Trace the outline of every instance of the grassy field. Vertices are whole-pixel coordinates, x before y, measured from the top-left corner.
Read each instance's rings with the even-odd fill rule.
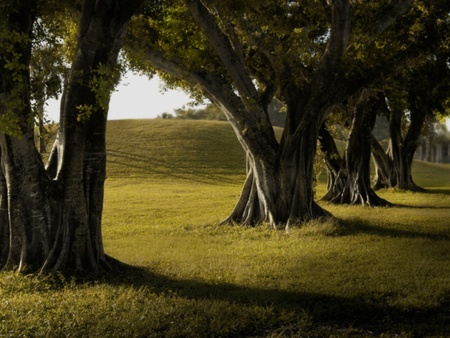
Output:
[[[337,217],[326,223],[311,223],[288,231],[276,231],[264,226],[253,228],[222,226],[217,224],[228,215],[237,200],[244,177],[244,156],[227,123],[217,122],[146,120],[140,121],[111,121],[108,127],[108,176],[106,187],[104,218],[104,241],[107,254],[136,267],[96,280],[84,280],[57,275],[43,278],[7,273],[0,274],[0,336],[51,337],[313,337],[450,337],[450,166],[420,162],[414,164],[414,175],[418,184],[428,189],[429,193],[407,193],[394,190],[382,191],[379,195],[396,204],[392,208],[322,205]],[[318,198],[325,192],[323,182],[316,187]]]

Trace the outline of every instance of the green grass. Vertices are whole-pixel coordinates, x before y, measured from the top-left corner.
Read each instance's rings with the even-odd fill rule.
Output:
[[[157,119],[153,120],[109,121],[107,138],[108,150],[108,176],[121,178],[137,178],[141,177],[157,179],[165,178],[170,179],[187,179],[198,182],[220,182],[224,180],[230,181],[230,176],[235,176],[238,172],[244,174],[245,167],[244,156],[239,144],[232,131],[231,126],[224,122],[183,120],[171,121]]]
[[[177,337],[330,337],[364,337],[368,336],[399,337],[450,336],[450,174],[450,166],[417,162],[414,167],[415,182],[429,189],[430,193],[407,193],[394,190],[380,191],[381,196],[396,204],[393,208],[374,208],[321,204],[338,218],[326,223],[313,222],[287,231],[276,231],[264,226],[254,228],[223,226],[217,225],[232,209],[239,195],[244,176],[244,157],[227,123],[214,122],[149,120],[145,121],[111,121],[108,127],[108,176],[105,193],[104,240],[107,253],[137,268],[104,277],[99,280],[82,280],[59,276],[40,278],[4,272],[0,278],[0,336]],[[325,191],[321,182],[317,187],[318,196]]]

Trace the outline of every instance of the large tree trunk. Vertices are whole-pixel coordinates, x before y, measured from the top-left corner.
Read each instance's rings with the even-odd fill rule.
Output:
[[[308,132],[301,135],[299,145],[291,140],[283,142],[274,157],[268,160],[250,153],[247,154],[247,177],[239,200],[230,216],[223,223],[236,223],[244,225],[253,225],[266,222],[275,227],[287,227],[314,219],[332,216],[314,201],[313,184],[313,167],[317,136],[317,128],[313,127]]]
[[[6,184],[6,196],[4,203],[8,211],[7,223],[9,227],[8,231],[10,239],[7,246],[8,256],[4,265],[5,269],[33,270],[38,269],[50,251],[50,243],[54,234],[52,215],[57,215],[57,209],[52,208],[55,196],[52,192],[53,184],[46,175],[39,155],[34,145],[34,135],[30,127],[28,132],[22,135],[21,139],[5,135],[1,136],[3,170]]]
[[[254,80],[245,61],[244,49],[231,25],[225,27],[218,8],[209,9],[212,3],[200,0],[185,0],[184,2],[215,53],[226,76],[219,75],[205,67],[195,66],[186,68],[182,58],[172,57],[161,51],[156,43],[148,43],[145,52],[146,61],[162,70],[195,86],[200,86],[207,97],[224,112],[247,156],[247,176],[240,198],[231,214],[224,222],[252,225],[268,222],[274,227],[285,226],[330,215],[315,202],[313,191],[313,166],[317,144],[318,128],[333,104],[340,100],[341,91],[334,90],[340,83],[337,74],[341,59],[346,49],[350,32],[350,19],[349,2],[345,0],[333,2],[332,14],[332,25],[329,42],[316,71],[314,79],[308,88],[299,88],[288,64],[282,65],[287,69],[275,75],[275,82],[267,85],[264,93],[258,92]],[[281,143],[277,142],[267,111],[267,106],[277,89],[281,92],[282,99],[287,104],[288,116]],[[128,46],[139,54],[137,38]]]
[[[106,124],[109,96],[114,85],[116,62],[126,28],[126,23],[138,5],[139,0],[125,5],[119,0],[86,0],[83,4],[79,28],[78,45],[72,65],[69,81],[61,102],[61,128],[49,161],[48,168],[58,185],[62,187],[61,194],[61,213],[59,230],[51,253],[42,269],[49,270],[61,270],[70,269],[96,272],[110,268],[103,248],[101,226],[104,184],[106,172],[106,148],[105,144]],[[80,106],[86,108],[80,110]]]
[[[22,271],[88,271],[96,273],[110,267],[103,249],[101,230],[101,222],[106,159],[105,142],[106,120],[110,92],[113,84],[111,79],[124,33],[126,23],[141,1],[137,0],[124,4],[117,0],[85,0],[83,4],[79,27],[78,42],[70,76],[61,105],[61,127],[46,169],[34,143],[34,126],[29,123],[31,111],[29,100],[29,68],[23,66],[20,83],[14,83],[13,76],[5,71],[1,73],[2,97],[14,98],[19,90],[23,106],[15,106],[14,114],[18,117],[19,135],[0,134],[2,173],[0,184],[1,199],[0,262],[3,269],[16,269]],[[25,33],[31,37],[33,16],[32,0],[22,0],[9,17],[14,24],[9,29]],[[31,38],[26,45],[16,45],[16,52],[23,56],[21,63],[28,66],[31,53]],[[9,113],[8,107],[2,107],[2,114]],[[91,112],[90,116],[82,116],[82,112]],[[85,111],[80,111],[79,106],[85,107]]]
[[[401,120],[403,115],[402,111],[393,107],[389,121],[390,135],[390,140],[388,152],[388,156],[392,162],[391,181],[395,182],[395,186],[400,189],[414,191],[426,191],[417,185],[413,180],[411,172],[414,154],[417,148],[418,139],[425,120],[426,111],[421,109],[415,104],[414,99],[410,101],[411,121],[407,133],[405,137],[402,136],[401,125]]]
[[[34,126],[30,123],[31,109],[29,100],[30,94],[30,80],[28,67],[31,56],[31,42],[32,28],[35,16],[35,2],[31,0],[23,0],[10,7],[6,22],[3,22],[7,36],[4,41],[6,47],[2,54],[4,58],[0,61],[1,109],[1,114],[4,119],[0,136],[1,156],[1,194],[0,237],[1,252],[0,261],[2,267],[8,269],[18,268],[19,270],[36,269],[45,258],[49,251],[49,242],[52,236],[52,224],[50,220],[52,190],[52,184],[46,174],[39,154],[35,146],[34,137]],[[16,55],[20,55],[16,69],[12,69],[2,64]],[[16,34],[29,38],[19,42],[14,40]]]
[[[371,132],[374,126],[376,115],[376,103],[378,98],[373,96],[366,91],[363,91],[355,107],[354,112],[350,135],[342,164],[333,186],[325,195],[324,199],[336,204],[359,204],[371,206],[388,206],[390,203],[381,198],[375,193],[370,184],[370,160],[371,148],[370,144]]]

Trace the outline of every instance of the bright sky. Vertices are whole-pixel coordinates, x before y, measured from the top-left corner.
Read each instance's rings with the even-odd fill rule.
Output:
[[[186,93],[180,90],[170,90],[163,92],[159,78],[155,77],[150,80],[146,77],[131,73],[125,75],[116,89],[111,98],[109,109],[108,119],[112,120],[123,119],[132,119],[153,118],[165,112],[169,113],[173,113],[175,109],[181,108],[188,103],[192,101]],[[48,118],[56,122],[59,122],[59,101],[54,100],[50,100],[46,109]]]

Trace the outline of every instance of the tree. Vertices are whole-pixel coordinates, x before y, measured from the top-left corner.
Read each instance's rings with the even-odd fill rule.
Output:
[[[324,152],[328,173],[328,192],[322,199],[336,203],[361,203],[369,205],[389,205],[386,201],[378,197],[370,186],[369,155],[372,150],[377,172],[375,188],[382,186],[393,186],[397,184],[403,188],[418,189],[411,179],[411,167],[418,137],[428,108],[423,105],[419,110],[417,104],[423,102],[436,102],[436,94],[440,92],[439,97],[446,98],[442,93],[447,72],[445,64],[436,57],[429,57],[430,51],[444,49],[447,34],[443,34],[448,28],[447,8],[441,3],[437,2],[430,6],[416,4],[404,20],[398,22],[392,32],[377,40],[379,48],[367,50],[367,54],[361,53],[356,60],[364,62],[356,68],[358,72],[372,78],[371,91],[377,94],[371,99],[361,101],[361,97],[353,110],[354,114],[341,114],[340,122],[351,128],[344,160],[342,159],[326,126],[321,129],[320,134],[321,148]],[[391,138],[389,152],[385,153],[382,147],[374,137],[370,136],[376,114],[389,116]],[[405,123],[401,123],[409,100],[416,103],[410,106],[409,130],[404,140],[401,134],[401,129]],[[438,71],[432,71],[431,65],[440,65]],[[419,76],[419,69],[423,69],[423,74]],[[421,67],[427,64],[426,71]],[[386,98],[386,92],[391,93]],[[436,76],[439,72],[442,76]],[[378,69],[377,73],[372,71]]]
[[[175,109],[176,118],[181,119],[209,120],[226,120],[222,112],[218,109],[216,105],[212,104],[209,104],[203,108],[199,109],[188,108],[188,109]]]
[[[386,152],[381,146],[376,139],[372,137],[373,156],[376,168],[376,176],[374,182],[375,188],[392,187],[414,191],[424,191],[424,189],[416,185],[411,175],[413,159],[424,124],[429,119],[440,114],[445,115],[447,110],[445,106],[450,94],[449,89],[450,69],[449,65],[450,57],[449,42],[450,22],[449,17],[450,5],[447,3],[440,6],[436,6],[421,14],[412,38],[419,43],[420,54],[410,57],[402,68],[398,69],[385,81],[384,88],[387,103],[385,111],[389,121],[389,146]]]
[[[116,0],[85,0],[80,2],[81,7],[76,46],[69,78],[64,91],[61,109],[60,130],[47,166],[44,165],[34,143],[34,130],[30,102],[30,65],[33,24],[40,10],[51,4],[33,0],[3,1],[2,13],[4,17],[2,30],[7,39],[2,40],[1,49],[0,81],[2,100],[0,123],[2,131],[0,138],[2,161],[1,189],[0,264],[4,269],[17,269],[21,271],[83,271],[98,272],[109,268],[111,260],[104,253],[101,232],[101,223],[105,169],[105,127],[110,92],[114,83],[115,66],[128,20],[143,2],[139,0],[124,2]]]
[[[357,37],[351,37],[351,14],[349,2],[345,0],[333,1],[328,3],[313,1],[224,1],[219,3],[210,1],[188,0],[181,2],[166,2],[158,16],[150,8],[141,19],[134,22],[133,33],[129,36],[127,48],[136,58],[145,61],[137,66],[143,68],[158,69],[175,78],[182,80],[193,88],[199,89],[225,113],[247,155],[247,178],[237,205],[226,221],[252,225],[267,222],[274,226],[284,226],[331,215],[315,202],[313,191],[313,166],[319,129],[331,108],[365,85],[358,84],[356,72],[349,73],[356,68],[346,58],[350,49],[365,48],[359,38],[369,41],[376,38],[391,26],[395,19],[407,11],[412,1],[404,1],[394,4],[380,3],[364,5],[359,3],[354,5],[356,11],[364,10],[366,16],[358,22],[360,27],[370,21],[372,29]],[[286,106],[286,121],[281,141],[276,140],[268,114],[268,105],[275,96]],[[177,44],[169,45],[169,37],[175,37]],[[189,35],[189,45],[183,43]]]
[[[371,186],[370,175],[371,137],[377,113],[383,105],[384,96],[380,95],[380,93],[363,90],[358,97],[358,101],[354,105],[350,134],[343,159],[342,160],[331,135],[326,128],[325,124],[321,127],[319,139],[321,143],[321,148],[326,154],[325,158],[328,172],[328,189],[326,195],[322,198],[324,200],[339,204],[360,204],[370,206],[389,206],[390,203],[376,195]]]

